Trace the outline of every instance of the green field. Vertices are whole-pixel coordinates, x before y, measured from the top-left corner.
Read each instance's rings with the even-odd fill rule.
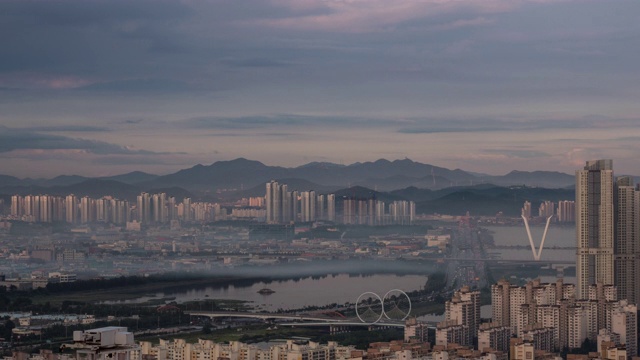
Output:
[[[150,341],[157,344],[161,338],[169,338],[184,339],[188,342],[195,342],[199,339],[211,340],[217,342],[240,341],[250,343],[280,339],[288,339],[294,337],[305,337],[312,338],[320,336],[327,333],[326,329],[293,328],[291,327],[279,327],[269,330],[269,325],[265,324],[252,324],[237,328],[233,328],[214,330],[209,334],[205,334],[202,332],[198,332],[186,334],[166,336],[136,337],[136,340]]]

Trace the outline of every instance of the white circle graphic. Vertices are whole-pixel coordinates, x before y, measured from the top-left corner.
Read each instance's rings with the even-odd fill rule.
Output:
[[[403,291],[399,289],[392,289],[385,294],[382,298],[377,294],[373,292],[363,292],[357,299],[355,308],[357,317],[362,323],[371,324],[377,323],[384,318],[389,320],[402,321],[406,320],[409,316],[412,310],[412,305],[409,296]],[[381,309],[379,314],[374,308],[376,303],[372,303],[377,299],[379,301]],[[376,319],[372,321],[364,319],[363,314]],[[364,299],[367,294],[368,298]],[[365,299],[367,302],[365,305]]]
[[[392,289],[386,293],[383,297],[383,309],[384,317],[390,320],[404,321],[410,315],[412,308],[411,300],[407,294],[403,291],[399,289]],[[394,293],[399,293],[398,295],[394,295]],[[392,306],[391,308],[387,308],[388,306]]]
[[[364,323],[374,324],[380,321],[384,314],[383,301],[381,297],[377,294],[372,292],[363,292],[358,298],[356,302],[356,314],[359,320]],[[371,299],[372,296],[377,299],[380,303],[381,308],[382,308],[379,315],[373,310],[371,304],[366,304],[366,310],[362,311],[358,308],[361,307],[361,301],[365,295],[370,295],[368,299]],[[362,316],[368,313],[373,313],[374,317],[377,316],[377,318],[373,321],[366,321]]]

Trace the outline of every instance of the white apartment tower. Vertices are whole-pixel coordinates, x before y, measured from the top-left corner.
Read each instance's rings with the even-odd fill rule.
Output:
[[[576,271],[577,283],[577,298],[582,299],[588,298],[588,289],[590,285],[597,284],[610,285],[614,284],[614,205],[612,160],[588,161],[583,169],[576,171],[576,223],[577,257]]]
[[[521,215],[530,220],[532,212],[531,211],[531,204],[529,201],[525,201],[523,206],[521,210]]]
[[[327,220],[330,221],[334,222],[336,220],[335,215],[336,217],[335,204],[335,195],[333,194],[328,194],[327,197]]]
[[[445,321],[464,326],[467,330],[464,332],[463,339],[464,340],[458,344],[465,345],[471,345],[473,342],[473,338],[477,336],[477,331],[480,324],[480,295],[479,291],[473,291],[467,286],[463,286],[460,290],[455,292],[451,300],[446,302],[445,307]]]
[[[558,202],[557,210],[556,213],[558,222],[562,223],[575,222],[575,201],[564,200]]]
[[[614,248],[615,258],[614,262],[615,270],[615,282],[618,292],[618,299],[626,299],[630,302],[636,304],[640,303],[640,212],[640,192],[634,186],[632,177],[619,177],[616,181],[615,194],[616,198],[615,225],[615,243]]]
[[[488,348],[499,351],[508,352],[509,350],[509,343],[511,336],[511,331],[509,327],[496,323],[481,323],[478,332],[478,350],[483,351]]]
[[[624,300],[617,303],[613,310],[611,318],[611,324],[610,331],[618,335],[621,343],[625,345],[627,350],[627,353],[634,357],[637,353],[637,306],[629,304]]]

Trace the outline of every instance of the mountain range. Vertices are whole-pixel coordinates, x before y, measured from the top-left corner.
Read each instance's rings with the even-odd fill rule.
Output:
[[[72,193],[78,196],[99,197],[109,195],[134,201],[136,195],[143,191],[151,193],[164,192],[179,199],[186,197],[211,201],[232,200],[242,197],[263,196],[266,182],[273,180],[288,184],[290,190],[314,190],[319,193],[335,193],[339,202],[342,197],[376,198],[383,201],[406,200],[415,201],[418,213],[439,213],[462,215],[468,211],[480,215],[492,215],[501,211],[507,215],[517,215],[524,201],[529,199],[534,207],[541,201],[573,200],[574,176],[558,172],[538,171],[531,172],[513,171],[500,177],[468,172],[458,169],[453,170],[412,161],[408,159],[391,161],[383,160],[345,165],[316,162],[293,168],[268,166],[260,162],[240,158],[229,161],[221,161],[208,165],[199,165],[170,174],[161,176],[138,171],[109,177],[89,178],[76,175],[64,175],[49,179],[22,179],[0,174],[0,196],[6,198],[14,194],[46,194],[63,196]]]
[[[571,187],[574,183],[574,176],[558,172],[540,171],[529,172],[513,171],[503,176],[493,176],[468,172],[458,169],[453,170],[412,161],[408,159],[391,161],[383,159],[372,162],[356,163],[349,165],[315,162],[292,168],[266,165],[260,162],[241,158],[233,160],[216,162],[210,165],[198,165],[166,175],[159,176],[138,171],[109,177],[91,178],[75,175],[64,175],[49,179],[22,179],[0,174],[0,192],[5,193],[6,187],[48,187],[76,185],[91,180],[114,181],[135,186],[142,189],[180,187],[197,194],[234,190],[251,189],[273,179],[279,180],[286,179],[291,183],[300,181],[300,185],[313,186],[328,190],[360,186],[382,191],[390,191],[411,187],[430,189],[440,189],[458,186],[467,186],[485,183],[504,186],[523,185],[534,187],[557,188]]]

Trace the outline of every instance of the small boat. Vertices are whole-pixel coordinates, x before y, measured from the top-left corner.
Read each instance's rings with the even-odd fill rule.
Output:
[[[275,293],[275,291],[271,289],[267,288],[264,288],[258,291],[258,293],[265,295],[267,295]]]

